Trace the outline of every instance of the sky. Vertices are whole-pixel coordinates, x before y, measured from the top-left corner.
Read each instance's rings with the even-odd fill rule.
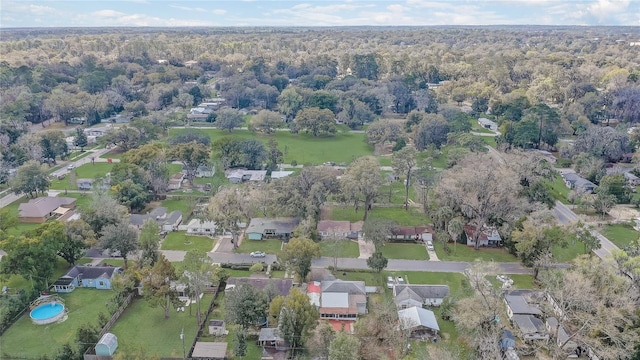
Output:
[[[325,0],[303,1],[246,0],[63,0],[0,0],[0,27],[78,27],[133,26],[174,27],[197,26],[361,26],[480,25],[605,25],[612,26],[625,25],[640,26],[640,0],[345,0],[341,1]]]

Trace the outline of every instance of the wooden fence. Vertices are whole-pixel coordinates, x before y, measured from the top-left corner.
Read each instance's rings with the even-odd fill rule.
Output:
[[[104,334],[108,332],[115,323],[133,300],[135,292],[131,292],[125,299],[122,305],[118,309],[111,317],[101,330],[98,335],[98,339],[101,339]],[[95,346],[92,346],[87,349],[83,355],[84,360],[110,360],[113,358],[110,356],[100,356],[95,354]]]

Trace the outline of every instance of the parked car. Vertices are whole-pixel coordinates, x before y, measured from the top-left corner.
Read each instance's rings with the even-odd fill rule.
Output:
[[[74,164],[70,164],[67,168],[67,170],[71,171],[71,170],[75,169],[75,165]]]
[[[388,289],[392,289],[394,285],[394,278],[392,276],[388,276],[387,279],[387,287]]]
[[[432,242],[431,240],[427,240],[426,244],[426,248],[430,251],[434,251],[434,247]]]
[[[396,276],[396,283],[400,285],[405,284],[405,281],[403,277],[402,276],[398,276],[397,278]]]
[[[250,256],[256,258],[262,258],[266,256],[266,253],[261,251],[255,251],[250,253]]]

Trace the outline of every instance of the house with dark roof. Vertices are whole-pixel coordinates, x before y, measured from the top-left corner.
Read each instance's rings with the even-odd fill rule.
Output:
[[[266,178],[267,172],[266,170],[254,170],[236,169],[225,171],[225,177],[232,183],[237,184],[242,183],[247,181],[258,182],[264,182]]]
[[[182,212],[177,210],[167,213],[167,207],[159,207],[154,209],[147,214],[130,214],[130,224],[139,230],[147,219],[152,219],[160,226],[162,231],[173,231],[177,229],[180,224],[182,220]]]
[[[345,281],[337,280],[321,281],[320,286],[319,311],[321,319],[328,320],[338,320],[355,321],[359,315],[367,314],[367,289],[363,281]]]
[[[278,328],[261,328],[258,340],[259,345],[265,348],[273,348],[277,350],[287,350],[288,346],[280,335],[280,332]]]
[[[235,277],[230,277],[226,283],[225,292],[231,291],[237,286],[241,284],[248,284],[257,289],[261,290],[267,288],[267,286],[274,286],[275,288],[281,296],[287,296],[289,293],[293,285],[293,279],[280,279],[260,277],[239,278]]]
[[[420,307],[414,306],[409,308],[398,310],[398,316],[401,328],[406,331],[409,331],[410,337],[417,338],[431,337],[439,332],[439,326],[437,320],[433,311]]]
[[[223,320],[213,319],[209,321],[208,327],[209,333],[210,335],[219,336],[224,336],[228,334],[228,330],[226,330],[225,323]]]
[[[111,283],[114,277],[121,272],[121,267],[105,266],[87,266],[77,265],[72,268],[64,275],[55,281],[52,286],[54,291],[62,293],[68,293],[73,291],[77,287],[89,287],[99,289],[111,289]]]
[[[539,317],[543,315],[538,305],[546,300],[546,296],[541,292],[532,290],[522,289],[510,291],[504,294],[504,300],[507,307],[507,313],[511,321],[514,326],[519,337],[526,341],[541,340],[549,340],[549,334],[544,323]]]
[[[292,235],[295,228],[296,228],[302,219],[299,218],[282,217],[284,218],[252,218],[246,231],[249,240],[262,240],[268,238],[279,238],[287,241]]]
[[[566,186],[570,189],[584,192],[589,193],[593,192],[597,186],[589,180],[585,179],[576,173],[567,173],[562,175]]]
[[[424,225],[422,226],[399,226],[394,228],[391,233],[392,233],[388,240],[395,241],[415,241],[422,242],[433,239],[433,227]]]
[[[214,167],[212,166],[208,166],[200,165],[202,166],[198,166],[195,173],[195,177],[199,178],[208,177],[213,177],[215,173]]]
[[[419,307],[428,306],[440,306],[444,298],[449,295],[450,291],[448,285],[419,285],[395,284],[393,288],[394,301],[398,309],[405,309],[415,306]]]
[[[76,204],[76,199],[67,197],[39,197],[34,199],[30,199],[27,203],[20,204],[18,209],[20,222],[27,223],[42,223],[53,216],[63,215],[70,210],[74,209]]]
[[[565,327],[558,323],[558,319],[554,317],[550,317],[546,319],[546,327],[549,333],[556,338],[556,344],[567,354],[575,352],[578,347],[578,345],[575,341],[571,340],[571,336],[565,329]]]

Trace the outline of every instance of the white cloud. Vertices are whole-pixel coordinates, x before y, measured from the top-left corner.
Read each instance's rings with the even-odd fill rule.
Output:
[[[197,7],[190,7],[178,5],[168,5],[172,8],[175,8],[180,10],[192,12],[206,12],[207,10],[203,8]]]
[[[114,10],[104,9],[106,10],[101,10],[91,13],[92,16],[104,18],[109,18],[120,17],[126,15],[125,13],[119,12]]]
[[[594,16],[600,18],[606,17],[615,14],[625,11],[628,7],[630,3],[630,0],[598,0],[597,2],[590,4],[587,8],[590,13]]]
[[[213,9],[215,10],[211,10],[211,12],[218,15],[222,15],[227,13],[227,11],[223,9]]]

